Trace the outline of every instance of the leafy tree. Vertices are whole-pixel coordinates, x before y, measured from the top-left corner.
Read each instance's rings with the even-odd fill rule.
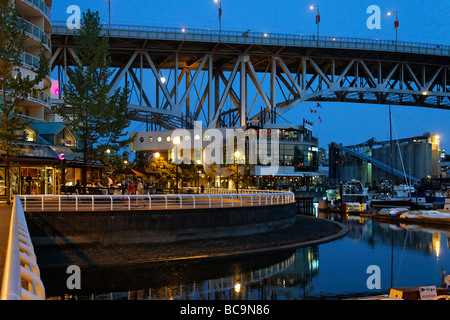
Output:
[[[129,91],[127,82],[123,88],[118,88],[112,94],[108,95],[109,82],[113,72],[110,67],[111,61],[108,39],[100,34],[102,28],[98,12],[88,11],[82,15],[81,26],[74,38],[74,51],[78,62],[72,67],[67,69],[69,81],[63,88],[65,106],[60,106],[57,111],[77,135],[81,145],[77,151],[83,154],[82,181],[84,187],[87,181],[87,168],[95,162],[101,159],[102,154],[108,149],[117,152],[132,141],[133,137],[126,138],[128,134],[125,129],[130,125],[130,121],[127,117],[127,111]]]
[[[254,170],[254,165],[249,164],[245,164],[243,170],[242,179],[247,189],[250,185],[254,185],[255,181]]]
[[[17,117],[15,112],[19,105],[29,97],[32,92],[38,93],[44,90],[37,87],[49,73],[49,63],[45,55],[45,49],[42,41],[39,59],[39,64],[38,68],[33,68],[34,76],[22,75],[20,68],[24,64],[22,60],[26,37],[26,33],[25,22],[18,15],[14,5],[9,5],[7,0],[0,0],[0,88],[1,92],[0,103],[0,149],[3,150],[6,164],[5,173],[5,182],[7,203],[10,204],[10,165],[11,157],[19,154],[19,150],[13,145],[13,142],[25,140],[22,133],[27,123],[24,120]]]
[[[230,173],[229,178],[231,178],[233,182],[234,182],[236,187],[236,191],[238,191],[239,185],[239,183],[243,181],[243,175],[239,167],[239,164],[233,164],[227,167],[227,171]]]
[[[216,178],[216,176],[219,171],[217,167],[217,164],[214,162],[208,166],[208,168],[205,173],[205,177],[208,182],[209,185],[211,185],[211,182],[214,182]]]
[[[199,179],[200,177],[200,173],[203,173],[204,171],[203,165],[199,164],[194,164],[193,161],[189,164],[181,163],[179,166],[179,170],[180,178],[181,182],[186,184],[189,183],[192,185],[192,183],[196,183]]]
[[[162,157],[156,157],[151,160],[149,164],[150,169],[153,171],[153,178],[156,183],[160,185],[160,187],[167,185],[168,182],[174,179],[175,179],[175,170],[176,168],[174,164],[170,162],[168,162]]]

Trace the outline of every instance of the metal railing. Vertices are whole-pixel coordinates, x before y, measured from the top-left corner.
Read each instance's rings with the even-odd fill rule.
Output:
[[[450,49],[449,45],[402,41],[375,39],[328,36],[321,36],[318,38],[314,35],[290,34],[262,32],[214,30],[210,29],[183,28],[133,25],[110,24],[103,24],[104,34],[113,37],[144,38],[153,38],[169,40],[175,40],[194,41],[199,40],[209,42],[214,42],[218,41],[236,43],[259,44],[289,46],[304,46],[372,50],[393,51],[440,55],[449,55]],[[76,33],[76,29],[68,30],[66,21],[52,21],[53,34],[72,34]]]
[[[190,209],[235,207],[260,206],[295,203],[295,195],[290,192],[267,192],[263,193],[198,194],[160,195],[22,195],[18,196],[22,203],[24,211],[44,211],[117,211],[140,210],[167,210]]]
[[[5,266],[2,285],[1,300],[45,300],[45,289],[40,277],[40,271],[36,261],[36,257],[26,222],[23,208],[20,201],[16,196],[12,209],[7,252],[5,262]]]
[[[43,0],[22,0],[20,1],[25,2],[33,6],[39,10],[45,15],[46,15],[48,19],[51,19],[51,11],[49,7],[47,6]]]

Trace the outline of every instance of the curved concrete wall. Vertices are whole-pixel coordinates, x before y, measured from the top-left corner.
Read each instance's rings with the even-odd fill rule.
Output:
[[[281,205],[227,208],[147,211],[56,212],[26,212],[27,222],[34,246],[53,245],[100,245],[107,246],[129,244],[167,243],[180,241],[219,238],[252,235],[266,232],[279,228],[291,226],[295,222],[296,216],[295,203]]]

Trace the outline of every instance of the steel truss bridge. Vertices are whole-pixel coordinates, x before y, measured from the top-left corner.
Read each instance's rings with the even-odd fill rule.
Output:
[[[102,33],[109,38],[111,55],[115,72],[109,90],[110,94],[127,81],[132,89],[129,105],[129,117],[133,120],[145,122],[153,128],[192,128],[194,121],[203,121],[209,128],[218,127],[245,126],[249,120],[261,120],[265,123],[274,123],[288,111],[307,101],[317,101],[344,102],[416,106],[450,110],[450,46],[383,40],[312,36],[190,29],[136,26],[124,25],[105,25]],[[66,70],[78,62],[73,49],[73,36],[75,31],[67,29],[65,22],[53,22],[52,46],[53,54],[51,61],[52,71],[56,72],[62,88],[68,80]],[[52,103],[62,103],[57,99]]]

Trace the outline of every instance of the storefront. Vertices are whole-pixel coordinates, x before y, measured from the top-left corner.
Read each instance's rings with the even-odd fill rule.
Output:
[[[68,147],[46,145],[26,144],[18,144],[17,146],[21,153],[20,157],[12,158],[10,162],[10,181],[11,195],[19,195],[60,194],[64,186],[72,186],[76,185],[77,181],[81,181],[82,172],[81,155],[74,152]],[[101,181],[102,170],[104,167],[100,162],[88,168],[87,183],[94,185]],[[0,200],[6,200],[6,184],[5,180],[6,174],[6,167],[4,161],[0,163]]]

